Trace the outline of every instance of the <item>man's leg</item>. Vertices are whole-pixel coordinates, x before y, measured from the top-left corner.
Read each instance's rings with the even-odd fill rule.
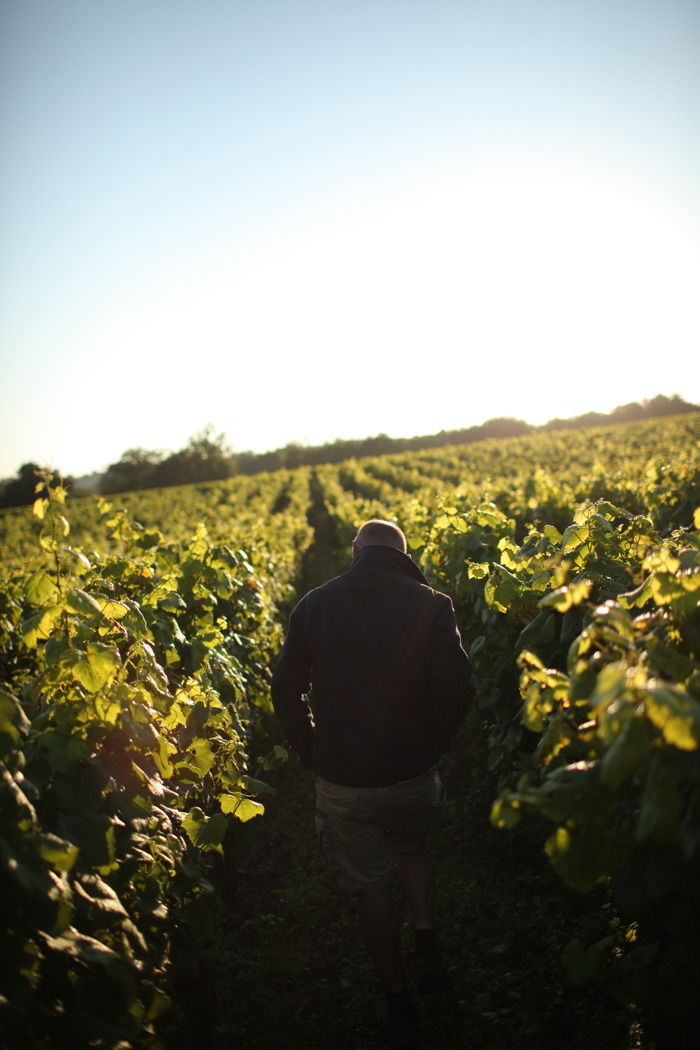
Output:
[[[358,897],[358,907],[361,930],[365,944],[385,993],[385,1002],[379,1009],[379,1018],[392,1047],[414,1047],[417,1043],[419,1032],[419,1018],[414,1004],[406,987],[401,948],[399,917],[393,903],[391,887],[387,886],[380,889],[363,892]]]
[[[361,932],[368,952],[384,989],[388,994],[400,992],[405,986],[401,948],[399,919],[392,898],[391,885],[358,894],[358,909]]]
[[[441,990],[449,984],[449,975],[441,957],[434,929],[435,877],[435,862],[429,846],[425,841],[417,850],[398,854],[397,861],[399,875],[414,932],[416,959],[416,981],[419,991],[432,992]]]
[[[435,861],[428,845],[426,841],[416,851],[398,853],[397,858],[398,871],[412,925],[414,930],[432,930],[434,926],[435,876]]]

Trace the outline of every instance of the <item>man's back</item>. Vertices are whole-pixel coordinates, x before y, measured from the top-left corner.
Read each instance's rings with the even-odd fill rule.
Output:
[[[291,743],[314,767],[317,774],[336,783],[361,787],[386,785],[411,778],[433,765],[463,718],[473,691],[469,659],[461,646],[450,598],[430,588],[409,556],[386,546],[366,546],[357,554],[347,572],[306,595],[293,611],[287,638],[273,681],[273,702]],[[310,688],[316,729],[304,725],[295,703]]]

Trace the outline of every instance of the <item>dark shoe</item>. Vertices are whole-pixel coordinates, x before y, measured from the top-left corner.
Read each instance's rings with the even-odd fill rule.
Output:
[[[417,955],[415,962],[415,981],[418,992],[423,994],[439,992],[447,988],[450,983],[449,973],[438,951],[425,954]]]
[[[379,1007],[379,1021],[386,1040],[387,1046],[395,1050],[418,1048],[420,1044],[420,1024],[416,1007],[406,991],[395,995],[388,995]]]

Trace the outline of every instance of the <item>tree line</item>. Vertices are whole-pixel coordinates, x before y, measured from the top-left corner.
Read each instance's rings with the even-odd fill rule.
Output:
[[[348,459],[433,448],[488,439],[508,438],[542,431],[602,426],[698,411],[700,406],[688,402],[679,396],[658,395],[653,398],[620,406],[608,414],[593,412],[565,419],[554,418],[544,425],[536,426],[512,417],[499,417],[474,426],[407,438],[393,438],[384,433],[361,439],[339,439],[319,445],[304,445],[293,441],[275,450],[259,453],[248,450],[235,453],[224,433],[219,433],[210,425],[191,437],[184,448],[176,452],[130,448],[99,477],[95,490],[106,494],[226,479],[236,474],[252,474],[275,470],[337,463]],[[22,465],[15,478],[0,481],[0,507],[20,506],[33,502],[39,466],[30,462]],[[68,477],[63,480],[68,490],[78,492],[75,479]]]

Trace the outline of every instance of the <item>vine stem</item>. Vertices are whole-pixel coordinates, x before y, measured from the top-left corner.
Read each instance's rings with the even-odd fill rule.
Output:
[[[45,486],[49,517],[51,536],[53,543],[52,550],[56,579],[56,584],[59,595],[63,598],[64,590],[62,576],[62,566],[58,538],[58,524],[56,510],[56,493],[52,485],[54,478],[52,471],[46,470],[41,472],[40,476]],[[68,611],[64,608],[62,616],[66,643],[68,647],[72,649],[72,642],[70,632],[70,622]],[[60,486],[60,477],[58,481]]]

